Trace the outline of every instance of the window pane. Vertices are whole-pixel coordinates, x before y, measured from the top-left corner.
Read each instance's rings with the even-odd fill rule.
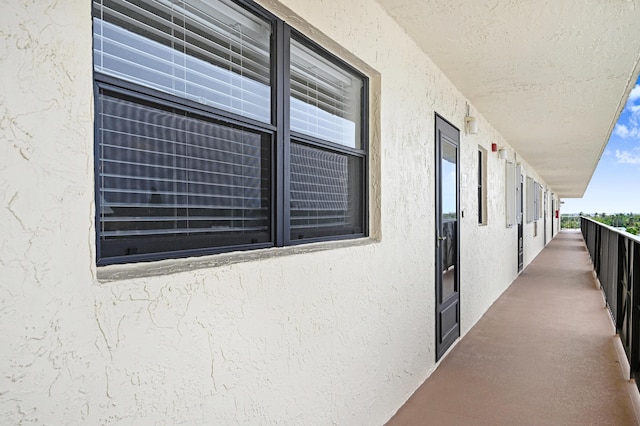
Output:
[[[266,135],[189,116],[182,112],[134,102],[100,91],[99,98],[98,128],[100,157],[99,166],[99,230],[103,258],[136,254],[164,252],[266,242],[270,241],[270,138]]]
[[[290,126],[292,130],[350,147],[361,148],[361,94],[363,86],[362,78],[334,64],[311,50],[296,40],[291,40],[291,70]]]
[[[228,1],[216,0],[205,2],[197,0],[182,1],[124,0],[95,0],[93,4],[94,66],[96,71],[130,81],[188,99],[265,122],[270,122],[270,48],[271,26]]]
[[[442,221],[457,220],[457,147],[450,143],[443,141],[442,146],[441,176],[442,184]]]
[[[363,162],[362,158],[332,152],[292,142],[291,149],[291,240],[327,236],[363,233],[362,197],[363,193]]]

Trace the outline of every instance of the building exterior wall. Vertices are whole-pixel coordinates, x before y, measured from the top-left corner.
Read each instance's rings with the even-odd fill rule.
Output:
[[[170,423],[209,424],[380,424],[387,420],[435,368],[434,240],[434,113],[440,114],[461,130],[461,203],[464,214],[461,224],[461,323],[463,336],[518,274],[516,230],[505,226],[505,162],[491,151],[491,143],[510,146],[476,111],[481,130],[476,136],[464,133],[466,99],[374,0],[339,1],[261,0],[261,4],[368,74],[372,81],[371,166],[371,237],[364,240],[328,243],[98,269],[95,264],[93,149],[93,103],[90,0],[49,1],[2,2],[0,157],[0,348],[0,423],[143,424]],[[478,144],[488,150],[488,225],[478,226],[476,187]],[[543,248],[542,231],[535,239],[526,225],[525,265]]]

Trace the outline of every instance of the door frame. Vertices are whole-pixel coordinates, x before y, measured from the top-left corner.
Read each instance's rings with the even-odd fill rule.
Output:
[[[460,237],[461,233],[460,224],[461,213],[460,206],[460,178],[461,174],[460,159],[460,130],[446,119],[435,112],[434,134],[435,138],[435,167],[434,171],[435,201],[435,236],[434,240],[435,252],[435,320],[436,356],[436,362],[444,355],[449,348],[460,336]],[[440,135],[443,127],[452,134],[451,139],[455,142],[456,150],[456,211],[455,244],[454,293],[445,300],[442,300],[442,246],[441,242],[442,218],[442,171],[441,163],[442,159],[441,140]],[[455,304],[455,326],[444,334],[441,329],[441,314],[446,310],[454,307]]]

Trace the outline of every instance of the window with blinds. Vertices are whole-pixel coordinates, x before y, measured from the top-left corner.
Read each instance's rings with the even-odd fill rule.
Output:
[[[358,234],[363,232],[361,217],[362,179],[361,160],[357,157],[331,152],[297,143],[291,143],[291,240],[323,236],[347,234]]]
[[[301,38],[291,40],[290,63],[290,126],[293,136],[290,149],[290,237],[292,241],[337,235],[363,234],[365,225],[363,213],[365,156],[363,152],[362,122],[363,118],[362,92],[364,87],[363,78],[333,59],[325,52],[311,47]],[[316,141],[334,143],[331,147]]]
[[[362,79],[332,63],[296,40],[291,41],[291,64],[290,68],[291,80],[290,118],[291,130],[354,148],[361,148],[360,127],[361,112],[359,103],[362,86]]]
[[[526,208],[526,220],[528,224],[538,219],[534,216],[536,213],[536,203],[535,186],[535,182],[532,177],[527,177],[526,182],[526,201],[527,199]]]
[[[132,262],[367,236],[367,174],[366,77],[289,28],[270,13],[249,1],[221,0],[93,0],[96,161],[96,217],[98,265]],[[285,46],[284,55],[276,55],[272,46]],[[278,86],[272,82],[282,75],[291,77]],[[275,61],[275,57],[290,58],[290,63]]]
[[[167,0],[97,0],[93,2],[94,30],[94,69],[101,73],[113,76],[264,122],[269,122],[271,114],[270,97],[270,53],[271,25],[230,2],[215,2]]]
[[[269,215],[270,137],[260,133],[218,124],[183,112],[148,104],[144,105],[103,90],[99,92],[98,102],[100,122],[98,126],[100,158],[99,162],[100,232],[104,257],[114,257],[153,252],[162,246],[164,251],[172,251],[268,242],[270,237]]]

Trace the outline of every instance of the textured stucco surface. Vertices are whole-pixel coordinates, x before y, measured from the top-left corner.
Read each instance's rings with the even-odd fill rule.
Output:
[[[371,183],[372,238],[361,242],[320,244],[310,249],[280,249],[112,269],[95,267],[93,184],[93,117],[90,2],[85,0],[0,2],[0,224],[0,424],[380,424],[387,420],[434,369],[434,115],[436,111],[462,130],[467,100],[374,0],[261,2],[268,8],[371,75],[373,89]],[[477,146],[509,145],[472,107],[481,121],[479,135],[461,134],[462,182],[462,334],[466,333],[516,276],[516,230],[504,228],[504,161],[489,153],[488,226],[478,226],[475,213]],[[526,246],[527,262],[542,248],[542,232]]]
[[[462,92],[541,175],[561,197],[582,197],[640,71],[640,0],[585,1],[581,0],[511,0],[489,1],[447,0],[378,0]]]

